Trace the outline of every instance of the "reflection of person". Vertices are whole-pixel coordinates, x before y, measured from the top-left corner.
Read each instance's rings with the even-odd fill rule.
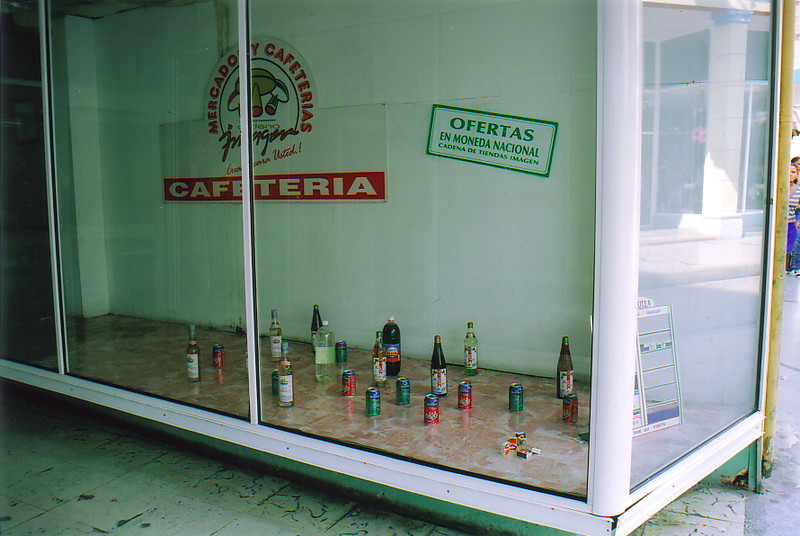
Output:
[[[792,254],[797,241],[797,226],[798,224],[796,214],[800,205],[800,185],[798,185],[798,177],[800,170],[800,157],[796,157],[792,159],[790,166],[789,183],[788,224],[786,254]],[[787,270],[791,270],[793,265],[796,261],[793,255],[787,255],[787,262],[786,264]]]

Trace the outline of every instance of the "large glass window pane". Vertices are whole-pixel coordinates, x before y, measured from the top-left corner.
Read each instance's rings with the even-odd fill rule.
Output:
[[[70,373],[238,416],[248,415],[248,392],[245,362],[243,256],[241,204],[228,202],[183,202],[187,192],[207,193],[204,180],[208,158],[216,159],[201,142],[209,138],[206,103],[213,80],[211,68],[225,50],[237,43],[235,2],[197,2],[175,7],[155,2],[151,7],[123,10],[121,5],[86,3],[53,14],[54,92],[58,184]],[[194,381],[187,360],[188,325],[196,325],[200,381]],[[212,346],[221,343],[226,352],[223,368],[212,365]],[[227,160],[232,166],[239,165],[235,149]]]
[[[0,117],[2,128],[0,135],[0,199],[2,203],[0,216],[0,357],[50,369],[57,369],[56,341],[51,264],[44,150],[44,138],[40,52],[39,17],[36,4],[3,2],[0,13],[2,88],[0,92]]]
[[[590,329],[593,275],[596,69],[596,4],[590,1],[554,1],[380,2],[253,2],[251,22],[257,279],[261,335],[266,335],[275,308],[293,369],[294,407],[279,407],[269,376],[276,366],[264,337],[261,352],[262,420],[268,424],[454,470],[577,496],[586,495],[588,446],[574,439],[588,430]],[[381,415],[368,417],[365,392],[373,383],[371,348],[391,314],[401,330],[401,375],[411,380],[411,404],[397,406],[394,375],[381,390]],[[346,341],[348,362],[335,366],[331,382],[316,381],[315,354],[309,344],[315,303],[338,341]],[[569,336],[581,407],[577,423],[565,423],[553,379],[563,336]],[[439,425],[425,426],[423,399],[432,390],[430,365],[435,335],[440,335],[447,364],[448,395],[439,400]],[[544,121],[558,124],[553,161],[547,174],[519,169],[527,165],[545,165],[546,153],[524,152],[546,128]],[[475,322],[480,369],[476,377],[464,374],[464,340],[468,322]],[[502,453],[503,443],[518,431],[541,453],[528,461]],[[525,391],[524,412],[509,412],[508,388],[519,382]],[[465,379],[472,382],[473,409],[457,410],[458,384]],[[339,375],[345,367],[356,372],[356,396],[343,397]]]
[[[766,190],[769,121],[771,13],[730,9],[696,9],[645,4],[644,13],[645,64],[642,209],[640,276],[639,284],[642,310],[640,322],[640,403],[650,408],[651,423],[638,421],[643,433],[634,438],[632,482],[635,486],[755,409],[760,341]]]

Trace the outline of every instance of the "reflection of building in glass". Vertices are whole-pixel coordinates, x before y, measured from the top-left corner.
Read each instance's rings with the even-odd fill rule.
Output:
[[[643,224],[661,228],[678,225],[716,236],[740,236],[753,225],[747,214],[761,211],[764,200],[764,176],[762,172],[766,161],[770,109],[768,92],[769,20],[768,14],[730,9],[711,11],[680,11],[648,7],[654,25],[647,29],[643,150],[653,158],[645,160],[642,214]]]

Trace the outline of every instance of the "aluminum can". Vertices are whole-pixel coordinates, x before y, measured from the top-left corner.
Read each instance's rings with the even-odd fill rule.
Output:
[[[463,381],[459,383],[458,390],[458,409],[462,410],[471,409],[472,407],[472,385],[470,381]]]
[[[348,369],[343,372],[342,377],[342,395],[351,397],[356,395],[356,378],[355,371]]]
[[[440,415],[439,406],[439,398],[433,394],[429,394],[425,396],[424,405],[424,421],[426,425],[438,424]]]
[[[378,388],[374,387],[369,387],[366,391],[366,416],[371,417],[380,415],[381,409],[380,392]]]
[[[563,398],[562,409],[563,407],[562,416],[563,421],[569,423],[576,423],[578,416],[578,396],[575,394],[571,394],[566,396]]]
[[[396,405],[400,406],[410,404],[411,400],[410,381],[405,377],[398,377],[396,383]]]
[[[272,393],[275,397],[279,395],[279,377],[278,372],[279,371],[275,370],[272,372],[271,379],[271,385]]]
[[[512,383],[509,387],[509,412],[518,412],[523,411],[524,407],[523,394],[523,386],[518,383]]]
[[[335,364],[342,364],[347,362],[347,345],[346,341],[337,341],[335,347]]]
[[[225,350],[223,344],[215,344],[212,348],[212,360],[214,368],[222,368],[224,364]]]

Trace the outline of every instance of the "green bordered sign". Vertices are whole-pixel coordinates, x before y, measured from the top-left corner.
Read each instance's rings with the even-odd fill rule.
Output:
[[[427,153],[433,155],[473,162],[517,171],[545,176],[549,176],[550,172],[558,124],[554,122],[439,105],[433,105]]]

